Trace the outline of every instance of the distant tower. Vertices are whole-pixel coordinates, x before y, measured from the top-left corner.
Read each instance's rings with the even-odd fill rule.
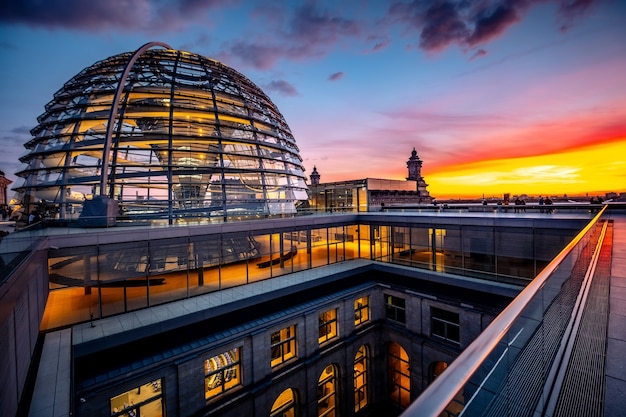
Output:
[[[418,180],[422,178],[421,175],[422,162],[417,155],[416,149],[414,147],[411,156],[407,162],[408,174],[407,180]]]
[[[407,162],[408,174],[407,180],[412,180],[417,182],[417,190],[421,198],[419,199],[429,201],[433,199],[430,197],[429,193],[426,189],[428,185],[425,181],[421,174],[422,162],[417,155],[415,148],[413,148],[410,158]]]
[[[312,185],[319,185],[320,183],[320,175],[317,170],[315,165],[314,168],[310,176],[311,184]]]

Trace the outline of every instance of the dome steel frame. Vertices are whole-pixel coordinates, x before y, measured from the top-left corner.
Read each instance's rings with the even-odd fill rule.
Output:
[[[218,61],[185,51],[174,50],[164,43],[151,42],[134,51],[112,56],[86,68],[67,82],[47,105],[31,133],[33,138],[24,145],[31,152],[19,159],[27,166],[16,174],[24,179],[23,185],[15,188],[26,214],[41,205],[56,212],[56,217],[62,220],[74,218],[74,209],[88,199],[101,196],[116,200],[124,217],[130,219],[164,219],[170,223],[201,218],[252,218],[295,213],[297,204],[308,199],[303,165],[295,140],[284,118],[276,106],[262,90],[242,74]]]

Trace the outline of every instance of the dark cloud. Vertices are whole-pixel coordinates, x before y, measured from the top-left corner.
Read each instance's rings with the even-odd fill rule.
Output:
[[[297,39],[307,42],[321,43],[330,44],[334,43],[343,36],[358,36],[361,32],[359,24],[353,20],[331,15],[329,13],[318,10],[311,4],[306,4],[298,9],[290,23],[289,34]]]
[[[237,41],[230,44],[226,45],[226,50],[218,54],[221,60],[227,63],[232,59],[239,61],[258,69],[268,69],[274,67],[278,60],[288,54],[284,47],[278,44],[272,44],[268,42],[258,42]]]
[[[208,32],[218,20],[220,12],[239,6],[243,16],[253,23],[241,27],[241,36],[218,47],[211,45],[214,55],[225,61],[261,69],[273,68],[282,60],[296,61],[322,58],[344,46],[355,48],[347,42],[361,42],[360,53],[374,53],[385,49],[398,30],[413,41],[406,46],[409,50],[438,51],[456,44],[466,52],[474,52],[473,58],[482,55],[475,50],[484,49],[486,44],[504,33],[515,23],[522,20],[529,9],[538,4],[552,3],[557,5],[557,13],[562,22],[562,29],[566,29],[587,12],[598,0],[400,0],[390,5],[386,15],[373,17],[337,3],[327,8],[312,0],[297,1],[295,6],[286,6],[284,1],[257,0],[251,3],[238,1],[204,0],[7,0],[0,2],[0,23],[25,25],[55,29],[65,29],[86,31],[157,32],[181,30],[201,23]],[[196,40],[195,44],[208,45],[208,38]],[[0,43],[0,50],[13,47],[5,41]],[[214,39],[219,38],[211,32]]]
[[[258,69],[267,69],[272,67],[281,59],[296,61],[324,57],[334,49],[340,42],[349,38],[359,39],[362,33],[362,27],[364,23],[334,15],[327,11],[316,8],[313,3],[308,3],[292,10],[282,7],[281,11],[276,14],[269,15],[264,11],[256,10],[253,14],[257,19],[257,25],[272,27],[272,31],[256,37],[252,42],[250,36],[225,44],[223,50],[220,55],[225,61],[234,60]]]
[[[295,96],[299,95],[299,94],[295,87],[286,81],[282,80],[275,80],[264,86],[264,90],[271,92],[275,92],[282,95],[287,96]]]
[[[470,36],[470,31],[463,20],[455,3],[449,2],[443,2],[434,4],[425,11],[424,16],[424,26],[421,32],[420,43],[420,47],[426,50],[438,50],[447,47],[449,44],[459,40],[465,39]]]
[[[18,134],[22,135],[20,134],[30,135],[30,130],[31,128],[24,126],[18,126],[20,127],[16,127],[9,130],[10,133]]]
[[[503,34],[515,23],[521,21],[531,7],[550,2],[558,4],[558,16],[565,22],[564,29],[576,18],[583,16],[598,0],[447,0],[434,2],[429,0],[414,0],[410,2],[396,2],[390,6],[386,21],[389,26],[399,24],[404,27],[409,37],[416,31],[419,35],[419,45],[422,50],[429,51],[438,51],[455,44],[466,50],[471,50],[479,46],[484,45]],[[473,58],[484,54],[478,51],[474,54]]]
[[[328,77],[329,82],[330,81],[335,81],[339,80],[344,77],[344,72],[336,72],[332,74]]]
[[[91,31],[100,31],[113,29],[128,32],[140,30],[147,32],[181,28],[203,15],[205,11],[222,7],[220,0],[182,0],[178,1],[158,0],[153,1],[143,0],[134,1],[120,0],[96,0],[92,1],[78,0],[21,0],[19,1],[3,1],[0,5],[0,22],[11,24],[21,24],[52,29],[58,28]]]
[[[559,12],[560,16],[563,22],[560,30],[566,30],[573,24],[574,20],[585,14],[597,0],[560,0]]]
[[[470,61],[480,57],[483,56],[487,55],[487,51],[486,51],[483,49],[478,49],[469,59]]]
[[[483,10],[483,15],[478,17],[474,25],[473,33],[467,38],[466,42],[470,45],[483,44],[500,35],[510,26],[519,20],[518,12],[512,6],[503,4],[491,11]]]

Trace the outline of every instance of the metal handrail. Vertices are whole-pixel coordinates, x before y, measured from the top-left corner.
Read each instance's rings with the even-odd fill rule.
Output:
[[[459,355],[441,375],[437,377],[401,415],[401,417],[410,417],[414,416],[425,417],[435,417],[439,416],[476,371],[498,345],[517,319],[554,272],[597,222],[607,209],[605,204],[597,215],[589,223],[525,288],[467,348]]]

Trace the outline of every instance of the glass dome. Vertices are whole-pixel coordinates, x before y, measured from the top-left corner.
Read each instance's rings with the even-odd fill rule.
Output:
[[[100,61],[82,71],[67,82],[54,96],[38,119],[39,125],[30,131],[33,137],[25,146],[30,152],[20,159],[27,166],[16,174],[25,180],[16,190],[24,213],[44,209],[50,217],[61,219],[76,218],[85,200],[100,196],[116,201],[119,216],[130,219],[167,219],[171,223],[180,220],[204,218],[225,219],[235,217],[247,218],[295,213],[297,204],[308,199],[303,166],[295,140],[284,118],[276,106],[261,89],[239,72],[217,61],[192,53],[172,49],[162,43],[149,43],[134,52],[123,53]]]

